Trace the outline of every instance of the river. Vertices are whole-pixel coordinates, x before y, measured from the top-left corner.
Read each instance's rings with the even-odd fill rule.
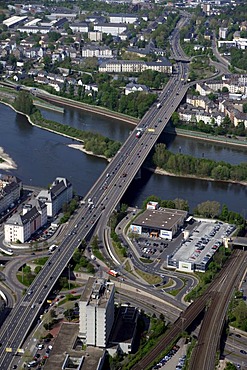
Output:
[[[25,117],[16,113],[5,105],[0,105],[0,112],[1,116],[0,125],[1,132],[0,139],[0,144],[17,165],[17,169],[10,172],[19,177],[26,184],[47,187],[56,176],[63,176],[68,178],[72,183],[77,193],[84,196],[108,164],[104,159],[91,156],[75,149],[69,148],[68,144],[76,142],[56,134],[31,126]],[[247,187],[238,184],[222,183],[158,175],[152,173],[146,170],[142,170],[142,180],[135,180],[124,196],[124,201],[131,205],[141,205],[143,200],[149,195],[154,194],[164,199],[174,199],[178,197],[188,200],[191,212],[198,203],[208,200],[217,200],[222,204],[226,204],[229,208],[246,216],[247,206],[246,200],[247,192]],[[64,114],[56,112],[41,110],[45,117],[66,124],[90,131],[98,132],[115,140],[124,141],[134,127],[129,124],[117,121],[75,109],[65,108]],[[247,150],[242,148],[226,147],[222,144],[210,143],[187,138],[177,137],[170,135],[165,135],[165,142],[170,151],[230,162],[234,164],[247,161]]]

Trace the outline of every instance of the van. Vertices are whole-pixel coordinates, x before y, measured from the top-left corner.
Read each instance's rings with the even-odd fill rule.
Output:
[[[35,367],[37,365],[37,361],[32,361],[28,363],[28,368]]]

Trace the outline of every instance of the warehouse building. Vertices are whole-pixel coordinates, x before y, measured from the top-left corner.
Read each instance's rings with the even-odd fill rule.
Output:
[[[170,240],[172,240],[173,236],[178,232],[183,225],[188,213],[185,211],[175,209],[163,208],[159,208],[157,209],[148,209],[138,216],[133,222],[130,227],[132,232],[140,235],[144,235],[150,237],[155,237]]]

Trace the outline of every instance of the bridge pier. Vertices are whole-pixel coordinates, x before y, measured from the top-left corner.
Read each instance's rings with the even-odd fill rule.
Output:
[[[136,174],[134,178],[136,180],[141,179],[141,167]]]

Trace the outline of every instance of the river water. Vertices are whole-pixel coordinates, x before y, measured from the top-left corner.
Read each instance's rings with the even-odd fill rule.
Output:
[[[1,104],[0,109],[1,118],[0,123],[1,134],[0,139],[0,145],[17,164],[17,169],[9,172],[14,175],[20,177],[25,184],[47,187],[56,176],[63,176],[68,178],[72,183],[77,193],[84,196],[108,164],[104,159],[91,156],[75,149],[69,148],[68,144],[76,143],[75,141],[53,133],[31,126],[25,117],[16,113],[8,107]],[[141,205],[143,200],[148,196],[154,194],[164,199],[174,199],[178,197],[188,200],[191,212],[198,203],[208,200],[216,200],[247,217],[247,187],[237,184],[221,183],[152,174],[146,170],[142,170],[142,180],[135,180],[124,196],[124,201],[132,206]],[[123,142],[134,127],[129,124],[95,115],[75,109],[66,108],[64,114],[56,112],[42,110],[43,115],[47,118],[82,129],[100,133],[111,138]],[[165,135],[165,142],[169,150],[206,158],[226,161],[234,164],[247,161],[247,150],[242,148],[226,147],[221,144],[210,143],[187,138],[177,137],[170,135]]]

